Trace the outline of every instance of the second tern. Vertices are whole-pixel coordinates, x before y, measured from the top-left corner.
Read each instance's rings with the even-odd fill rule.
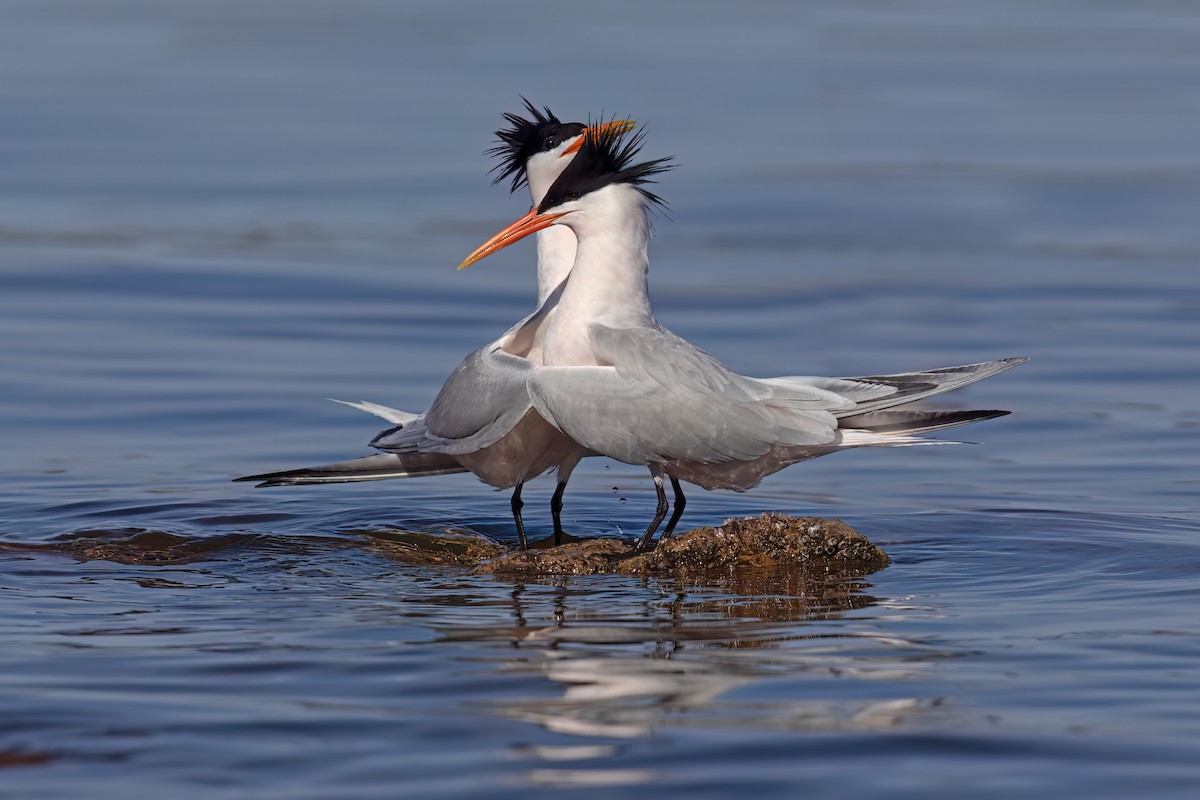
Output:
[[[668,158],[634,163],[644,135],[600,129],[586,135],[579,150],[533,210],[492,237],[464,260],[461,269],[531,234],[558,226],[570,228],[577,240],[575,260],[542,343],[542,365],[528,367],[528,393],[539,414],[574,441],[594,452],[651,469],[658,497],[657,512],[638,545],[647,548],[668,509],[662,479],[669,476],[676,493],[676,512],[663,535],[670,535],[683,502],[680,479],[711,489],[747,490],[767,476],[794,463],[846,449],[947,443],[924,438],[921,434],[1005,415],[1007,410],[931,411],[896,407],[967,385],[1025,362],[1016,358],[925,371],[856,378],[792,377],[758,379],[740,375],[704,351],[664,328],[653,314],[647,287],[650,209],[663,202],[644,186],[672,166]]]

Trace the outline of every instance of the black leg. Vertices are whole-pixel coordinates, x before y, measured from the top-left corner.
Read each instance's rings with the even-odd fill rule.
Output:
[[[521,498],[523,483],[519,483],[515,486],[511,500],[511,507],[515,523],[519,538],[520,547],[523,551],[528,550],[528,546],[521,513],[524,504]]]
[[[661,475],[654,475],[653,479],[657,494],[656,514],[646,532],[636,547],[637,551],[648,550],[654,534],[667,512],[668,506]]]
[[[561,521],[561,513],[563,506],[563,496],[566,486],[566,481],[559,481],[551,500],[551,506],[554,534],[554,542],[555,546],[559,546],[562,542],[563,531]]]
[[[671,476],[670,479],[674,492],[674,509],[660,540],[669,538],[673,533],[676,526],[683,513],[686,506],[686,499],[679,482],[675,477]]]

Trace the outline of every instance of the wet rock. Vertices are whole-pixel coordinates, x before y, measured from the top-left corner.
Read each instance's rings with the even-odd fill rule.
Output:
[[[779,514],[764,514],[755,518],[729,519],[719,527],[698,528],[659,543],[655,550],[644,554],[635,553],[631,541],[612,539],[575,540],[556,548],[507,553],[474,568],[477,573],[512,576],[533,575],[579,575],[605,573],[682,576],[710,574],[716,571],[745,570],[779,573],[796,571],[864,575],[881,569],[891,562],[884,551],[841,521],[811,517],[797,518]]]
[[[839,519],[823,519],[816,517],[792,517],[765,512],[762,516],[727,520],[717,528],[698,528],[668,540],[648,553],[630,558],[622,564],[622,571],[643,575],[680,575],[739,567],[770,570],[804,567],[810,571],[814,569],[863,575],[882,569],[892,562],[884,552],[864,536]]]
[[[622,540],[607,538],[568,541],[560,546],[543,549],[538,542],[530,550],[512,552],[476,567],[474,571],[479,574],[524,575],[585,575],[614,572],[613,565],[629,554],[632,548],[631,543]]]
[[[863,535],[839,520],[831,520],[812,517],[798,518],[780,514],[764,514],[757,517],[726,520],[721,526],[698,528],[661,543],[651,552],[630,557],[621,563],[619,571],[637,574],[660,574],[685,575],[735,567],[749,567],[758,570],[798,569],[819,570],[850,574],[865,574],[876,571],[891,563],[887,554]]]
[[[520,579],[595,574],[619,574],[710,577],[715,573],[776,579],[802,576],[807,579],[825,574],[845,576],[866,575],[891,563],[887,555],[862,535],[838,520],[766,514],[757,517],[726,520],[721,526],[695,529],[662,542],[650,553],[635,553],[633,540],[609,538],[577,539],[569,536],[556,548],[550,539],[532,542],[530,551],[513,551],[479,533],[450,529],[436,533],[395,530],[349,530],[336,537],[287,537],[286,551],[295,554],[308,547],[354,547],[352,536],[364,537],[370,548],[396,561],[414,565],[455,567]],[[99,559],[139,565],[176,565],[215,558],[242,547],[274,548],[282,545],[274,537],[240,533],[195,537],[147,529],[126,528],[114,530],[81,530],[46,543],[17,544],[0,542],[0,550],[53,551],[84,559]]]
[[[2,550],[58,553],[85,560],[103,560],[132,565],[155,565],[162,566],[184,564],[207,559],[219,551],[236,547],[253,539],[253,535],[237,533],[223,534],[206,537],[192,537],[165,531],[137,528],[119,528],[115,529],[85,529],[55,537],[48,542],[6,543],[0,546]]]
[[[438,534],[397,531],[352,531],[368,536],[373,547],[391,557],[406,563],[419,565],[473,567],[505,555],[507,548],[479,534],[455,531],[448,531]]]

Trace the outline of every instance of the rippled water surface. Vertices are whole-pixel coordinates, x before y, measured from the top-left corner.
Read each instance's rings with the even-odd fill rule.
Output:
[[[552,4],[60,2],[5,3],[0,12],[0,570],[0,795],[16,797],[532,797],[799,797],[1195,797],[1200,789],[1200,83],[1200,13],[1177,3],[938,3],[693,4],[688,15],[622,2],[566,8]],[[408,563],[389,531],[469,530],[512,542],[507,498],[466,476],[351,486],[255,490],[230,478],[364,454],[377,422],[324,398],[367,399],[416,410],[428,403],[457,359],[530,310],[533,246],[515,247],[461,274],[453,265],[527,205],[486,181],[488,134],[521,92],[572,120],[606,111],[648,123],[648,156],[675,154],[681,166],[657,187],[673,208],[652,247],[651,293],[665,323],[746,374],[874,374],[1028,354],[1031,363],[946,398],[947,406],[1013,409],[1014,415],[968,429],[975,446],[850,453],[790,468],[746,495],[692,491],[685,524],[767,511],[842,517],[894,557],[888,569],[860,579],[727,574],[696,582],[598,577],[524,583]],[[574,475],[564,518],[576,535],[634,535],[653,513],[652,490],[642,470],[593,458]],[[548,534],[548,479],[526,488],[526,519],[535,536]]]

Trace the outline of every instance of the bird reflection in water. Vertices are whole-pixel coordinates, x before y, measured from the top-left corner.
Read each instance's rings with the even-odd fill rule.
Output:
[[[628,579],[589,579],[591,592],[567,578],[515,585],[511,593],[511,627],[441,629],[443,642],[493,642],[505,644],[508,655],[498,657],[498,669],[516,675],[540,674],[563,689],[560,696],[472,703],[488,712],[532,723],[554,733],[630,740],[646,737],[664,727],[812,730],[858,730],[890,728],[942,706],[940,698],[919,698],[903,691],[885,700],[838,699],[845,691],[828,692],[830,681],[850,679],[903,683],[927,671],[930,664],[957,655],[921,642],[877,634],[869,616],[847,621],[846,612],[860,612],[880,604],[862,578],[744,572],[709,581],[640,581],[637,587],[657,593],[629,592]],[[523,748],[519,755],[542,760],[560,758],[559,749]],[[773,687],[768,695],[748,687],[766,681],[784,681],[790,685]],[[599,748],[596,758],[616,751]],[[617,595],[625,601],[614,609]]]

